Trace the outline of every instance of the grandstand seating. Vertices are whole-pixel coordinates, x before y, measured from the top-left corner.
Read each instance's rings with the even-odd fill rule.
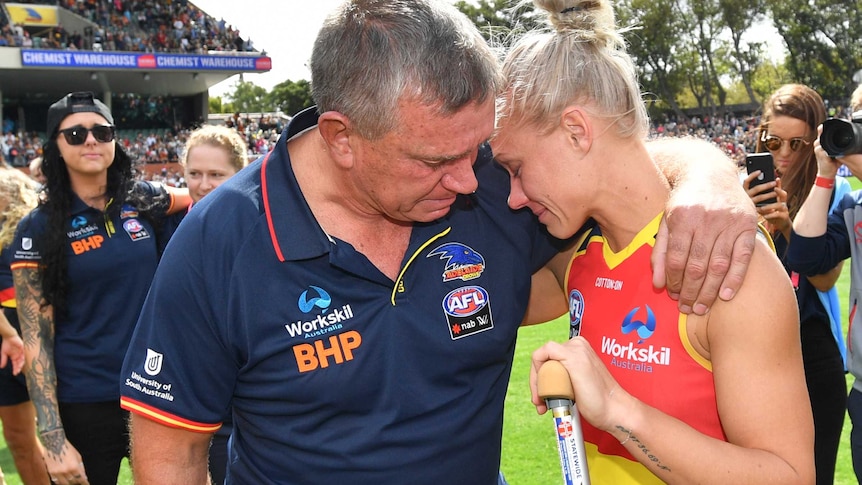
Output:
[[[6,2],[0,2],[0,29],[1,45],[22,47],[28,35],[31,43],[25,47],[51,49],[66,49],[110,51],[193,53],[201,54],[220,51],[243,52],[247,51],[258,52],[248,39],[243,39],[238,31],[222,19],[216,20],[190,2],[183,0],[177,1],[155,0],[144,1],[124,0],[22,0],[13,3],[30,3],[36,5],[56,5],[73,16],[67,25],[62,24],[52,28],[40,27],[17,26],[11,23]]]

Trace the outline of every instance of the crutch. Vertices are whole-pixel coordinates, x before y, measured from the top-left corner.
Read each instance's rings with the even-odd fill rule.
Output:
[[[548,408],[552,413],[556,430],[559,453],[564,485],[590,485],[587,463],[580,419],[574,400],[574,393],[568,373],[563,365],[559,361],[548,360],[538,369],[537,384],[539,397],[545,400]]]

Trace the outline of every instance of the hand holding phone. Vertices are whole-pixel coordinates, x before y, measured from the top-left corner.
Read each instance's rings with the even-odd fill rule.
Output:
[[[773,158],[769,152],[751,153],[746,155],[746,168],[749,175],[758,170],[762,173],[758,176],[749,183],[750,188],[767,183],[775,181],[775,172]],[[777,197],[772,198],[756,203],[756,206],[763,206],[777,202]]]

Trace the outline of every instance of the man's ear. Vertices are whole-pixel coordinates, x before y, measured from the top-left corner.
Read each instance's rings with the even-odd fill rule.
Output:
[[[592,126],[591,121],[587,113],[579,106],[572,105],[565,108],[561,116],[560,124],[564,132],[571,141],[573,148],[584,153],[588,152],[592,143]]]
[[[351,166],[353,159],[353,150],[350,144],[350,139],[352,134],[350,118],[339,112],[335,111],[328,111],[320,115],[318,119],[318,130],[325,144],[330,157],[338,164],[344,166]]]

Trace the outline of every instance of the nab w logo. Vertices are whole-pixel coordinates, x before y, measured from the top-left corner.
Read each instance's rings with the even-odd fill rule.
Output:
[[[326,291],[319,287],[315,286],[309,286],[309,289],[315,291],[318,296],[311,296],[309,299],[309,290],[303,291],[298,300],[298,308],[304,313],[308,313],[313,310],[314,307],[318,307],[324,312],[328,309],[331,303],[331,297]]]
[[[622,323],[621,330],[623,334],[627,334],[636,331],[640,338],[638,344],[642,343],[648,338],[652,336],[656,328],[656,320],[653,312],[649,306],[645,305],[646,321],[634,320],[641,307],[636,307],[627,314]]]

